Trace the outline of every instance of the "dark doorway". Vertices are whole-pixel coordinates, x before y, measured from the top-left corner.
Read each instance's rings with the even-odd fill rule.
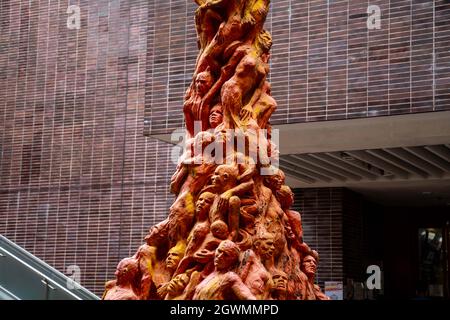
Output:
[[[448,230],[448,226],[444,225],[444,226],[432,228],[418,228],[418,284],[416,288],[416,295],[420,297],[441,298],[449,298],[448,285],[448,263],[449,259],[448,254],[448,238],[449,234]]]
[[[382,240],[383,244],[380,257],[384,266],[385,290],[385,298],[392,299],[404,298],[413,299],[421,298],[436,299],[449,299],[449,240],[449,223],[450,217],[449,208],[431,207],[417,208],[391,207],[389,208],[382,208],[383,214]],[[380,240],[380,233],[369,232],[371,242]]]

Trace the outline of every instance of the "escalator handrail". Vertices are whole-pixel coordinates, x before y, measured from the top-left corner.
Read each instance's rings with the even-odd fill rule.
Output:
[[[28,268],[34,272],[39,274],[42,278],[46,280],[49,285],[51,284],[70,295],[79,300],[98,300],[100,298],[82,286],[78,286],[71,290],[66,287],[67,281],[71,279],[65,275],[30,253],[8,239],[2,235],[0,235],[0,251],[3,251],[7,255],[19,261]]]

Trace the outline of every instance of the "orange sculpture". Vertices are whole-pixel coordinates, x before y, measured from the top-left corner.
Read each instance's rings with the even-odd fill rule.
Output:
[[[270,0],[194,0],[199,5],[195,17],[199,51],[192,82],[185,94],[183,108],[186,124],[186,137],[185,150],[171,179],[170,190],[175,199],[166,219],[150,229],[145,241],[133,257],[122,260],[117,267],[116,280],[107,282],[103,299],[156,299],[163,300],[198,299],[250,299],[275,300],[298,299],[328,299],[314,282],[319,255],[303,241],[303,232],[300,213],[291,210],[294,199],[291,189],[285,185],[285,174],[270,161],[278,156],[276,144],[271,140],[270,116],[278,106],[272,97],[268,80],[270,51],[272,43],[271,35],[263,27],[269,7]]]

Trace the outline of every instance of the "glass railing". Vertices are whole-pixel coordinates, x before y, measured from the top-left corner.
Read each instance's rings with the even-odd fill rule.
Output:
[[[0,236],[0,299],[13,300],[98,300],[99,298],[91,292],[75,283],[68,277],[1,235]]]

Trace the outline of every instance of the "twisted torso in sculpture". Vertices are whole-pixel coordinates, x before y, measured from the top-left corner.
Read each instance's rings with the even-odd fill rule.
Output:
[[[272,42],[270,34],[262,28],[269,8],[269,0],[196,0],[198,6],[195,19],[198,37],[199,53],[192,82],[186,92],[183,109],[186,121],[187,137],[186,150],[172,178],[170,189],[176,197],[166,220],[151,228],[143,244],[132,258],[127,258],[118,265],[115,280],[107,282],[104,299],[303,299],[328,299],[313,282],[318,260],[317,253],[304,244],[300,213],[291,210],[293,195],[289,187],[284,184],[284,172],[275,168],[270,175],[261,175],[261,169],[270,166],[264,159],[276,156],[276,146],[268,141],[270,135],[261,139],[260,131],[271,132],[269,120],[276,107],[267,78],[269,70],[269,52]],[[235,141],[237,130],[246,143],[244,150],[225,147]],[[263,152],[267,157],[260,155],[255,157],[252,151]],[[217,158],[223,153],[222,162]],[[213,153],[205,151],[215,149]]]

